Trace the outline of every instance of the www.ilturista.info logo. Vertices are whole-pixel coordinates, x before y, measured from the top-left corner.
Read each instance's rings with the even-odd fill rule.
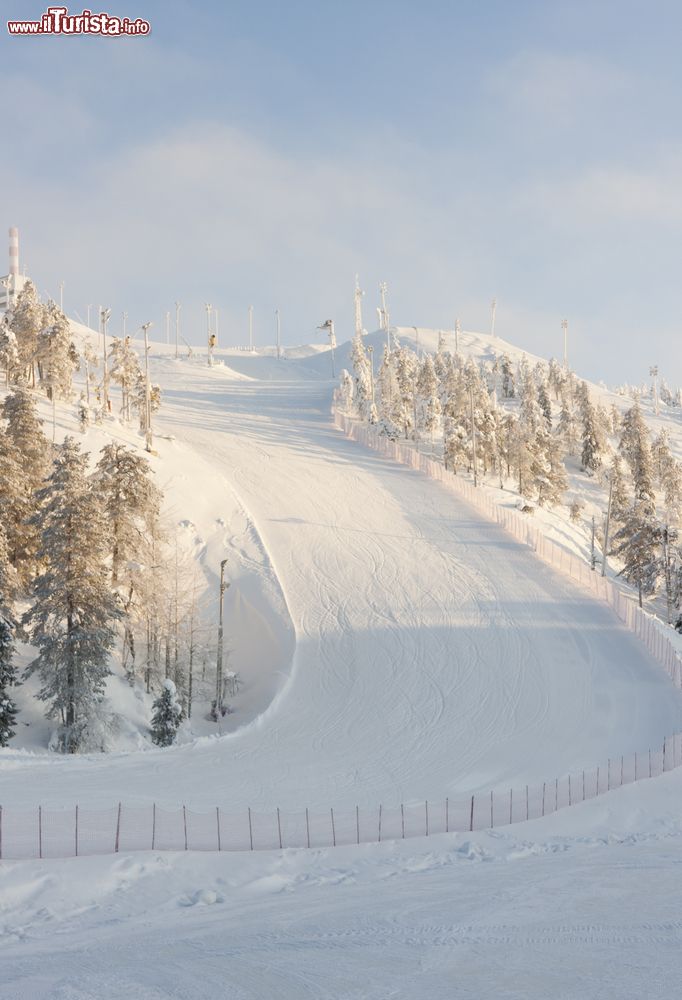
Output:
[[[140,18],[134,19],[112,15],[104,12],[94,13],[86,8],[79,14],[69,14],[67,7],[48,7],[39,20],[7,21],[8,32],[12,35],[46,35],[53,34],[76,35],[85,34],[111,36],[125,36],[148,35],[152,28],[149,22]]]

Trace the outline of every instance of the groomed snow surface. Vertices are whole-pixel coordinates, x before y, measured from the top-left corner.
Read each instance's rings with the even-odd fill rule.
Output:
[[[264,649],[268,677],[253,666],[253,696],[227,736],[204,736],[178,748],[67,759],[16,749],[0,758],[0,796],[5,806],[108,806],[118,801],[246,809],[387,806],[539,781],[654,745],[682,727],[682,699],[660,669],[615,617],[436,484],[359,448],[332,428],[325,355],[285,360],[234,353],[211,369],[197,359],[155,358],[155,376],[164,391],[156,467],[174,488],[177,520],[201,521],[203,561],[233,556],[232,620],[244,600]],[[244,855],[145,854],[51,862],[5,862],[0,868],[0,998],[309,997],[677,997],[680,930],[673,865],[680,863],[679,774],[675,772],[544,819],[502,831],[333,850]]]

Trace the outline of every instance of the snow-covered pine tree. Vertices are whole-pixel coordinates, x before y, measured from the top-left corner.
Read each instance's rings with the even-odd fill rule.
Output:
[[[626,518],[630,506],[626,482],[623,473],[621,460],[618,454],[614,454],[609,475],[611,485],[610,489],[611,495],[611,520],[617,525],[622,525]]]
[[[35,367],[38,339],[41,331],[45,325],[45,307],[40,303],[35,287],[29,279],[19,293],[11,317],[10,326],[15,337],[19,356],[19,366],[16,370],[16,380],[21,379],[35,388]]]
[[[416,389],[417,395],[417,430],[419,434],[423,434],[432,440],[439,431],[441,422],[441,405],[438,393],[438,382],[432,356],[427,354],[420,366],[418,372]]]
[[[601,467],[604,453],[606,449],[606,443],[596,411],[591,399],[589,389],[586,383],[582,382],[578,387],[577,396],[582,426],[582,439],[581,462],[584,469],[590,473],[594,473]]]
[[[9,385],[15,378],[20,365],[20,357],[15,335],[11,329],[10,322],[10,314],[7,312],[0,323],[0,369],[4,369],[6,376],[6,384]]]
[[[408,439],[415,426],[415,414],[416,408],[415,399],[417,360],[416,355],[409,348],[399,347],[391,354],[395,356],[395,369],[398,392],[397,411],[395,415],[395,421],[401,428],[404,437]]]
[[[17,711],[10,689],[17,684],[16,668],[14,664],[15,648],[16,622],[13,611],[13,600],[15,588],[14,572],[9,560],[6,537],[0,521],[0,748],[7,747],[11,738],[15,733],[14,727]]]
[[[39,533],[31,518],[36,509],[36,502],[32,483],[28,474],[28,470],[20,452],[6,432],[0,429],[0,522],[5,536],[9,561],[16,573],[18,586],[21,591],[26,590],[34,573]]]
[[[561,395],[561,409],[556,431],[567,453],[571,456],[576,455],[580,439],[578,424],[574,412],[572,403],[568,392],[562,390]]]
[[[639,603],[641,608],[643,594],[649,595],[655,592],[657,582],[661,567],[658,557],[658,550],[660,539],[653,502],[647,497],[636,500],[626,514],[622,526],[614,537],[613,553],[621,558],[624,564],[620,574],[637,587]]]
[[[139,555],[141,544],[154,523],[159,519],[162,494],[152,481],[153,472],[147,460],[123,444],[112,442],[101,449],[93,480],[101,501],[107,525],[111,557],[111,577],[114,588],[118,585],[122,569],[128,561]]]
[[[133,348],[129,336],[122,340],[118,338],[113,339],[109,356],[110,362],[109,372],[111,380],[121,387],[121,415],[127,423],[131,418],[131,399],[134,388],[144,377],[137,353]]]
[[[632,474],[636,499],[654,499],[653,480],[653,464],[648,429],[644,420],[639,404],[636,400],[634,404],[625,414],[623,420],[623,427],[619,447],[629,466]]]
[[[357,333],[353,339],[351,349],[351,357],[353,365],[355,389],[354,394],[355,406],[360,417],[365,420],[370,419],[372,404],[372,375],[369,358],[361,334]]]
[[[176,686],[170,678],[166,678],[163,682],[160,694],[153,704],[153,711],[151,731],[152,741],[159,746],[166,747],[174,744],[182,718],[182,708],[177,695]]]
[[[54,302],[50,302],[44,311],[43,326],[37,338],[35,358],[37,362],[41,385],[45,387],[50,398],[54,392],[57,398],[68,399],[71,395],[73,374],[80,368],[80,360],[72,339],[68,319]]]
[[[48,703],[47,718],[60,720],[59,745],[63,752],[75,753],[87,743],[88,726],[95,718],[109,671],[108,658],[115,639],[115,623],[120,616],[116,600],[108,586],[108,572],[105,564],[107,532],[101,502],[87,474],[87,458],[73,438],[67,437],[58,449],[47,484],[39,493],[40,511],[34,518],[42,530],[38,557],[45,568],[33,585],[34,602],[23,618],[32,644],[39,649],[38,656],[27,666],[26,675],[39,672],[42,684],[38,697]]]
[[[51,447],[42,431],[42,421],[38,418],[35,400],[33,394],[23,386],[16,386],[6,397],[0,409],[7,422],[6,432],[9,440],[14,444],[21,456],[21,460],[33,489],[40,487],[44,481],[51,457]]]
[[[500,360],[500,367],[502,382],[502,394],[504,399],[510,399],[515,397],[515,382],[511,360],[507,354],[505,353]]]

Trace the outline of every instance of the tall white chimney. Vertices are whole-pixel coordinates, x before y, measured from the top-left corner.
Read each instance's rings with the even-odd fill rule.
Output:
[[[17,227],[10,227],[9,232],[9,275],[16,278],[19,274],[19,236]]]

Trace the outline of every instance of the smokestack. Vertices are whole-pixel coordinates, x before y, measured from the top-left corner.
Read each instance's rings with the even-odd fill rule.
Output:
[[[9,275],[16,277],[19,275],[19,236],[17,227],[11,227],[9,230]]]

